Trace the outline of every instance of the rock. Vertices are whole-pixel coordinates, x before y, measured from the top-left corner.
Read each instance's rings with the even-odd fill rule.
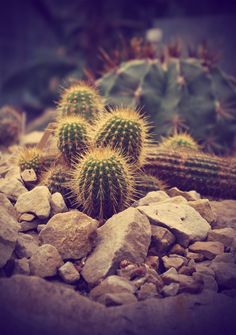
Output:
[[[163,264],[166,270],[167,270],[173,267],[174,268],[177,270],[181,268],[180,267],[187,264],[187,259],[179,255],[173,255],[175,254],[168,256],[166,256],[162,257]]]
[[[201,217],[199,213],[189,206],[184,204],[179,205],[170,203],[161,203],[156,205],[144,206],[139,206],[138,209],[142,213],[147,216],[152,224],[164,227],[171,230],[176,237],[178,243],[184,247],[187,247],[190,242],[193,241],[203,240],[206,238],[207,234],[210,229],[210,226],[206,220]]]
[[[213,261],[216,262],[232,263],[236,262],[236,258],[234,254],[232,253],[224,253],[220,255],[218,255],[216,256]]]
[[[155,249],[156,253],[161,255],[168,251],[170,247],[174,244],[175,240],[175,236],[167,229],[163,227],[151,225],[151,235],[152,233],[151,242],[151,246]]]
[[[127,280],[119,276],[113,275],[112,275],[103,280],[100,284],[91,290],[89,296],[95,300],[97,300],[102,296],[105,294],[110,293],[131,293],[131,294],[135,293],[135,288],[133,284]]]
[[[178,293],[180,285],[179,283],[173,283],[175,282],[168,284],[170,285],[165,285],[162,289],[162,293],[165,297],[176,296]]]
[[[21,181],[14,177],[9,177],[1,179],[0,180],[0,192],[4,193],[9,199],[14,200],[18,199],[18,197],[26,192],[27,192],[27,190],[21,182]]]
[[[13,206],[12,206],[10,202],[5,195],[1,195],[0,198],[0,214],[1,212],[0,219],[0,268],[2,268],[7,262],[10,259],[13,252],[16,244],[17,236],[19,229],[19,225],[16,219],[15,211]]]
[[[37,176],[34,170],[32,169],[26,169],[21,173],[21,177],[23,181],[27,188],[28,187],[32,187],[36,184],[37,180]]]
[[[181,274],[187,275],[190,276],[196,271],[195,266],[194,266],[190,264],[186,265],[184,265],[179,269],[178,273]]]
[[[147,282],[143,284],[137,292],[137,296],[139,300],[143,300],[159,296],[159,293],[157,291],[156,285],[152,283],[147,283]]]
[[[38,244],[36,240],[30,235],[28,235],[20,233],[17,238],[15,250],[15,252],[18,258],[30,258],[38,249]]]
[[[216,215],[211,206],[211,204],[209,200],[207,199],[200,199],[193,201],[189,201],[188,204],[189,205],[195,209],[209,224],[211,224],[216,221]]]
[[[24,213],[20,215],[18,221],[21,222],[25,221],[28,222],[32,222],[36,217],[34,214],[30,213]]]
[[[212,262],[210,266],[210,267],[215,273],[215,277],[218,284],[221,289],[225,288],[228,289],[232,289],[236,288],[236,264],[230,263],[216,262]]]
[[[12,274],[17,274],[30,275],[30,273],[29,260],[26,258],[22,258],[20,259],[16,259],[15,262],[14,273]]]
[[[40,221],[36,220],[31,222],[24,221],[20,223],[20,227],[19,231],[21,232],[25,232],[23,233],[33,230],[37,230],[38,224],[38,222]]]
[[[39,234],[44,227],[45,229],[45,224],[40,224],[38,225],[37,226],[37,231]]]
[[[211,201],[211,206],[216,215],[216,221],[212,226],[215,228],[221,228],[228,227],[235,228],[236,224],[236,209],[235,211],[236,205],[236,200],[224,200],[222,201]]]
[[[134,208],[129,208],[117,214],[116,214],[107,221],[103,226],[98,229],[98,242],[96,247],[92,254],[88,258],[82,271],[82,275],[89,284],[94,284],[109,274],[114,274],[121,260],[125,259],[129,261],[137,263],[139,262],[143,262],[146,258],[151,239],[151,227],[147,218]]]
[[[125,293],[107,293],[103,295],[98,298],[97,302],[101,303],[108,307],[114,306],[118,306],[125,305],[137,302],[137,299],[134,294],[123,292]]]
[[[79,273],[73,264],[73,263],[68,261],[64,264],[58,269],[58,272],[60,276],[63,280],[64,281],[69,284],[73,284],[77,282],[80,278],[80,274]]]
[[[68,210],[68,209],[62,196],[61,193],[57,192],[53,194],[52,193],[51,199],[50,201],[53,215],[60,213],[67,212]]]
[[[186,204],[188,203],[186,199],[182,196],[176,196],[169,198],[162,201],[161,203],[166,203],[181,204]]]
[[[194,272],[193,274],[193,278],[198,281],[200,281],[199,280],[203,282],[203,288],[206,290],[212,290],[216,292],[218,291],[218,285],[214,277],[210,275],[202,274],[204,273]]]
[[[200,262],[204,260],[205,258],[203,254],[195,252],[189,252],[189,250],[186,254],[186,258],[191,259],[189,260],[194,260],[196,262]]]
[[[181,245],[177,243],[173,245],[169,252],[169,254],[177,254],[183,256],[187,255],[186,254],[186,249],[181,246]]]
[[[161,276],[165,284],[170,284],[174,282],[175,283],[179,283],[179,292],[198,293],[202,291],[203,287],[203,281],[198,279],[198,280],[195,279],[191,276],[170,272],[170,270],[168,270],[168,271],[162,274],[162,276]],[[171,270],[173,269],[172,267]]]
[[[201,274],[210,276],[215,277],[214,271],[210,268],[210,266],[203,263],[204,264],[200,263],[199,264],[195,264],[195,268],[197,273],[201,273]]]
[[[223,254],[224,252],[224,246],[221,242],[217,242],[205,241],[203,242],[199,241],[201,242],[196,242],[189,246],[189,250],[193,252],[195,252],[203,254],[206,258],[211,260],[212,259],[217,255]]]
[[[32,256],[29,261],[31,274],[44,278],[44,277],[48,277],[53,276],[57,274],[57,270],[63,263],[62,259],[60,255],[55,247],[49,244],[45,244],[41,246],[40,246],[37,251]]]
[[[234,335],[236,326],[235,314],[236,300],[223,294],[207,291],[195,295],[189,294],[182,294],[164,299],[153,299],[123,306],[106,308],[100,304],[91,301],[70,288],[56,285],[46,280],[33,276],[16,275],[10,278],[0,278],[0,294],[1,298],[0,311],[1,315],[0,322],[0,327],[2,334],[8,335],[17,333],[22,334],[32,334],[36,335],[45,334],[70,335],[74,334],[87,335],[91,334],[95,335],[108,334],[116,335],[120,334],[151,335],[155,334],[162,335],[197,335],[201,334],[228,335]]]
[[[51,195],[47,187],[45,186],[37,186],[32,190],[22,194],[19,196],[15,205],[17,212],[22,213],[27,213],[27,212],[35,214],[39,219],[46,219],[49,217],[51,208],[50,205],[50,199]]]
[[[153,191],[148,193],[146,193],[148,194],[144,197],[138,200],[138,206],[145,206],[150,204],[153,203],[159,202],[169,198],[169,196],[165,193],[167,192],[161,191]]]
[[[22,136],[21,144],[22,143],[24,145],[33,146],[37,144],[38,144],[38,143],[41,139],[44,133],[45,132],[39,131],[35,131],[28,133]]]
[[[77,210],[73,210],[65,213],[59,213],[52,217],[41,231],[39,235],[40,240],[44,243],[50,244],[56,247],[61,256],[64,260],[71,259],[79,259],[87,255],[92,249],[94,245],[96,236],[97,225],[98,225],[97,221],[91,218],[85,214]]]
[[[148,267],[152,268],[156,271],[158,272],[159,267],[160,263],[159,257],[157,256],[148,256],[145,263]]]
[[[179,195],[184,197],[187,201],[192,201],[199,200],[200,198],[200,194],[195,191],[182,191],[177,188],[178,187],[174,187],[170,189],[165,192],[171,197],[178,196],[180,196]]]
[[[228,227],[224,228],[220,228],[212,230],[209,231],[208,236],[208,240],[211,241],[217,241],[223,243],[225,247],[230,247],[234,239],[235,237],[236,239],[236,230],[232,228]]]

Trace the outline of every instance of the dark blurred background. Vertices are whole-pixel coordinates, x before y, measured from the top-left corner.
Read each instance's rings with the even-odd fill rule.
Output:
[[[151,39],[155,38],[164,43],[179,37],[187,44],[193,46],[206,41],[213,52],[220,56],[219,62],[223,69],[232,74],[236,75],[236,64],[235,60],[236,46],[236,1],[176,0],[139,0],[133,1],[121,0],[117,1],[93,0],[8,0],[1,1],[0,22],[0,105],[7,104],[14,105],[26,111],[29,119],[39,114],[47,108],[53,106],[58,97],[59,87],[65,83],[69,77],[84,78],[84,70],[88,69],[98,79],[103,67],[102,61],[98,51],[104,48],[108,53],[119,46],[121,41],[128,40],[135,36]]]

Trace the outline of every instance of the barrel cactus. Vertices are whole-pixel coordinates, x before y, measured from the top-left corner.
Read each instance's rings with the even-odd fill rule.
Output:
[[[76,198],[78,205],[81,205],[86,213],[91,216],[101,219],[108,218],[113,215],[113,214],[122,210],[129,205],[134,195],[134,179],[132,169],[121,154],[110,148],[106,147],[107,148],[95,148],[85,153],[81,161],[74,165],[71,175],[71,182],[69,183],[72,193]]]
[[[158,146],[158,149],[164,149],[177,150],[181,150],[200,151],[200,148],[196,141],[188,134],[186,133],[178,133],[180,134],[175,134],[173,135],[162,139]]]
[[[87,121],[92,122],[103,112],[104,105],[101,97],[98,93],[95,88],[88,84],[82,81],[79,81],[63,91],[61,98],[58,105],[57,111],[59,116],[78,115],[84,117]]]
[[[145,119],[138,111],[133,108],[129,107],[119,107],[121,108],[116,108],[109,113],[106,113],[99,121],[95,126],[95,135],[94,142],[97,147],[104,147],[109,146],[116,149],[120,150],[127,158],[129,162],[142,164],[145,158],[146,147],[148,143],[148,124]]]
[[[186,59],[171,58],[163,62],[157,59],[145,59],[133,60],[122,63],[99,79],[97,83],[101,92],[110,104],[127,104],[137,106],[144,106],[145,110],[153,123],[155,127],[156,138],[172,134],[180,131],[184,131],[188,130],[192,136],[208,150],[212,150],[219,153],[225,152],[231,147],[236,128],[236,89],[235,80],[227,75],[216,66],[207,67],[202,64],[201,60],[192,58]]]
[[[24,148],[20,151],[18,159],[18,164],[20,168],[21,171],[24,171],[26,169],[32,169],[34,170],[36,174],[41,174],[44,168],[43,165],[43,152],[35,147],[31,147],[33,148]]]
[[[81,116],[67,116],[60,119],[57,123],[56,132],[56,136],[59,150],[61,151],[68,162],[72,161],[73,157],[80,155],[86,150],[89,144],[89,134],[88,130],[89,126],[85,120]]]
[[[9,145],[18,142],[22,131],[22,116],[13,108],[9,106],[5,106],[0,109],[0,145],[8,146]]]

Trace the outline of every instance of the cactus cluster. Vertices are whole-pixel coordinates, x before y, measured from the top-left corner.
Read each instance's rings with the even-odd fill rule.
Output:
[[[5,106],[0,109],[0,145],[7,146],[14,143],[18,142],[22,131],[22,116],[13,108],[9,106]]]
[[[18,159],[18,164],[20,168],[21,171],[24,171],[26,169],[33,169],[36,173],[37,174],[42,172],[42,164],[43,166],[42,157],[42,151],[34,147],[32,148],[24,148],[20,151]]]
[[[173,150],[181,150],[188,151],[186,150],[197,152],[195,151],[200,151],[200,148],[198,144],[189,134],[185,133],[178,133],[180,134],[175,134],[173,135],[162,139],[158,146],[159,149],[166,150],[170,149]]]
[[[187,59],[179,58],[171,58],[163,62],[157,59],[141,59],[124,62],[101,77],[97,83],[103,95],[110,104],[126,104],[135,106],[139,105],[144,106],[147,114],[155,127],[154,131],[157,139],[180,131],[184,131],[188,130],[195,139],[202,144],[205,150],[211,150],[220,153],[229,151],[232,144],[236,129],[236,91],[235,80],[227,75],[216,66],[207,67],[198,59],[191,58]]]

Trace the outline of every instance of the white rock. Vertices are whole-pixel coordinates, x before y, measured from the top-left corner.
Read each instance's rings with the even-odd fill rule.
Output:
[[[143,300],[159,296],[159,293],[157,291],[156,285],[152,283],[145,282],[141,287],[139,291],[137,291],[137,295],[139,300]]]
[[[180,285],[179,283],[173,283],[175,282],[168,284],[170,285],[165,285],[162,289],[162,294],[166,297],[172,296],[176,296],[178,293]]]
[[[88,258],[82,271],[82,275],[87,282],[91,284],[94,284],[109,274],[114,274],[121,260],[125,259],[132,262],[143,262],[146,258],[151,239],[151,227],[147,218],[134,208],[129,208],[124,211],[114,215],[104,225],[98,229],[98,242],[96,247],[92,254]]]
[[[175,255],[173,254],[171,255],[162,257],[163,264],[166,270],[167,270],[173,267],[174,268],[177,270],[181,268],[180,267],[187,264],[187,259],[179,255]]]
[[[38,186],[34,188],[34,189],[19,196],[15,205],[17,212],[22,213],[32,213],[36,215],[39,219],[46,219],[49,217],[51,208],[50,205],[50,201],[51,195],[47,187],[45,186]]]
[[[109,306],[116,306],[125,305],[137,302],[137,299],[134,294],[123,292],[125,293],[107,293],[101,296],[97,299],[97,302],[101,303],[108,307]]]
[[[190,201],[187,203],[196,210],[207,222],[211,224],[216,221],[216,215],[211,206],[211,204],[209,200],[207,199],[198,199],[200,200]]]
[[[29,260],[26,258],[22,258],[20,259],[16,259],[15,261],[15,265],[13,274],[18,274],[29,275],[30,273]]]
[[[192,241],[204,240],[206,238],[207,234],[211,227],[206,220],[202,218],[198,212],[191,207],[185,204],[177,205],[179,204],[165,203],[160,203],[160,204],[145,206],[139,206],[137,209],[148,217],[151,223],[164,227],[171,230],[174,234],[179,244],[185,247]]]
[[[194,201],[200,199],[200,194],[193,190],[191,191],[182,191],[177,188],[178,187],[174,187],[170,189],[165,192],[171,197],[178,196],[180,196],[179,195],[184,197],[187,201]]]
[[[60,276],[65,282],[69,284],[73,284],[77,282],[80,278],[80,275],[78,271],[73,264],[73,263],[68,261],[58,269],[58,272]]]
[[[15,250],[15,252],[18,258],[29,258],[37,251],[39,247],[37,241],[30,235],[20,233],[17,238]]]
[[[211,230],[209,231],[208,236],[208,240],[211,241],[217,241],[223,243],[225,247],[230,247],[234,239],[235,237],[236,239],[236,230],[232,228],[228,227],[224,228],[222,228]]]
[[[37,251],[32,256],[29,261],[31,274],[44,278],[44,277],[48,277],[56,275],[57,273],[58,268],[62,266],[63,262],[61,257],[57,250],[54,246],[47,244],[40,246]]]
[[[6,177],[8,178],[4,178],[0,179],[0,192],[4,193],[8,198],[14,200],[18,199],[18,197],[26,192],[27,192],[27,190],[23,184],[22,185],[21,181],[14,177]]]
[[[152,241],[152,247],[154,247],[156,252],[159,254],[162,254],[168,251],[169,249],[174,243],[176,239],[174,235],[171,231],[166,228],[159,226],[151,225]]]
[[[224,252],[224,246],[221,242],[211,241],[198,241],[200,242],[196,242],[189,246],[189,250],[193,252],[195,252],[203,254],[206,258],[211,260],[212,259],[217,255],[223,254]]]
[[[67,212],[68,210],[67,206],[66,205],[62,195],[58,192],[57,192],[53,194],[52,193],[51,199],[50,201],[53,214],[54,215],[60,213]]]
[[[147,193],[147,195],[139,200],[138,203],[139,206],[143,206],[148,205],[152,203],[160,202],[161,201],[169,198],[169,196],[165,193],[167,192],[161,191],[154,191]]]

